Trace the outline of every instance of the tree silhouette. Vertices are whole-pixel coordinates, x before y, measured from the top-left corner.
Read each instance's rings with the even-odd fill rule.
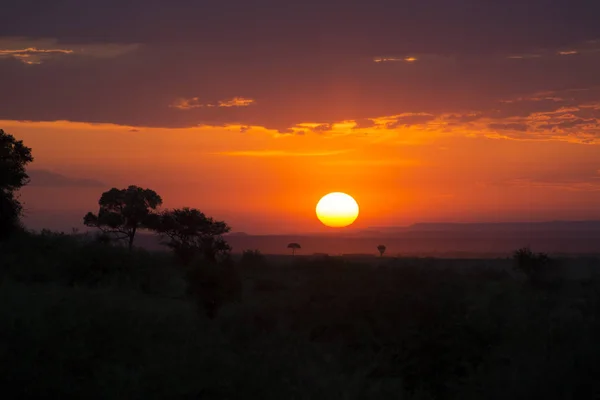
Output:
[[[14,137],[0,129],[0,239],[6,238],[19,227],[22,210],[22,206],[15,193],[29,182],[29,178],[25,170],[25,166],[34,160],[31,154],[31,149],[25,146],[22,141],[18,141]]]
[[[292,250],[292,254],[295,255],[295,251],[298,249],[302,249],[301,248],[300,244],[296,243],[291,243],[289,244],[288,244],[287,248],[291,248]]]
[[[220,257],[228,255],[231,249],[227,242],[223,239],[222,235],[230,231],[231,228],[223,221],[216,221],[212,218],[208,217],[203,213],[196,209],[186,207],[179,209],[167,210],[161,213],[153,222],[150,228],[157,233],[164,239],[168,239],[164,244],[172,248],[175,252],[185,264],[189,263],[196,254],[201,254],[207,261],[215,261]]]
[[[99,211],[97,215],[89,211],[84,217],[84,223],[86,226],[98,228],[104,233],[112,237],[117,240],[127,240],[129,251],[133,246],[133,242],[136,234],[139,229],[149,228],[157,214],[151,212],[162,204],[162,199],[157,193],[149,189],[145,189],[132,185],[125,189],[119,189],[113,188],[108,191],[103,193],[99,201]]]
[[[377,248],[380,254],[380,256],[384,256],[382,255],[384,254],[386,250],[386,246],[381,244],[377,246]]]
[[[529,247],[524,247],[517,250],[513,253],[513,259],[515,263],[514,269],[523,272],[527,277],[530,282],[535,283],[540,280],[544,270],[548,269],[551,260],[547,254],[543,253],[533,253]]]

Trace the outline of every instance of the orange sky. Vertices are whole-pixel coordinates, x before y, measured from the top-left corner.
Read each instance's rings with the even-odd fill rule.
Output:
[[[37,181],[21,192],[31,220],[46,212],[70,212],[74,227],[79,223],[72,215],[97,210],[97,199],[104,190],[133,184],[154,189],[163,197],[165,207],[191,206],[229,222],[234,231],[257,233],[310,232],[327,230],[316,218],[314,208],[320,197],[329,192],[340,191],[352,195],[360,205],[360,215],[353,228],[400,225],[426,221],[498,221],[600,218],[600,152],[595,144],[570,143],[564,138],[553,140],[529,140],[497,138],[497,134],[466,127],[448,127],[441,123],[391,129],[379,124],[368,129],[355,129],[352,122],[338,123],[325,132],[288,135],[258,127],[241,132],[239,126],[178,129],[141,128],[104,124],[0,121],[0,126],[32,148],[35,159],[30,170],[46,170],[72,178],[91,178],[104,182],[104,186],[82,188],[41,186]]]
[[[575,7],[567,0],[492,0],[459,4],[445,0],[394,2],[388,0],[314,1],[242,0],[203,2],[184,0],[173,7],[146,0],[131,0],[125,8],[117,1],[87,2],[69,0],[49,2],[34,14],[27,2],[13,2],[0,35],[0,89],[10,95],[0,108],[0,127],[32,147],[36,160],[30,167],[32,182],[23,192],[30,226],[66,229],[80,224],[83,213],[97,210],[97,201],[104,190],[133,184],[151,188],[163,196],[166,207],[190,206],[227,221],[235,230],[253,233],[324,231],[315,214],[315,205],[324,194],[339,190],[355,197],[362,212],[352,228],[399,225],[431,221],[507,221],[600,219],[600,73],[600,1]]]

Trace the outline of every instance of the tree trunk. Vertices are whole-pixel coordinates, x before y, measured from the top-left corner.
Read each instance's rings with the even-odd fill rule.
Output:
[[[132,251],[134,238],[136,233],[137,228],[133,228],[129,236],[129,240],[128,247],[129,251]]]

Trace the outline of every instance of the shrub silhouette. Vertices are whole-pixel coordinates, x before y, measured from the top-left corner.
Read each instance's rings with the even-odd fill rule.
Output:
[[[127,240],[129,250],[132,249],[135,236],[138,230],[149,227],[155,216],[152,211],[162,204],[162,198],[154,191],[150,189],[145,189],[132,185],[125,189],[119,189],[113,188],[108,191],[103,193],[99,201],[99,211],[97,215],[89,211],[84,217],[84,223],[86,226],[98,228],[105,234],[117,240]]]
[[[23,209],[21,204],[16,196],[16,192],[29,182],[29,178],[25,170],[25,166],[34,160],[31,154],[31,149],[25,146],[22,141],[18,141],[11,135],[0,129],[0,240],[8,238],[14,232],[20,228],[20,219]]]
[[[298,249],[302,249],[301,248],[300,244],[296,243],[291,243],[286,247],[292,249],[292,254],[295,255],[295,251]]]
[[[222,236],[232,229],[223,221],[216,221],[196,209],[186,207],[180,209],[166,210],[153,219],[150,229],[154,231],[163,239],[163,243],[172,249],[176,255],[183,264],[189,264],[195,257],[199,255],[209,262],[214,262],[228,258],[231,248]]]
[[[380,254],[380,256],[384,256],[382,255],[384,254],[386,250],[386,246],[384,245],[378,245],[377,248]]]
[[[528,280],[533,283],[539,282],[543,274],[550,264],[550,258],[544,253],[533,253],[529,247],[525,247],[515,251],[513,254],[513,258],[515,262],[515,269],[525,274]]]
[[[247,267],[254,267],[261,266],[266,264],[266,257],[257,249],[253,250],[244,250],[241,257],[240,262],[242,266]]]

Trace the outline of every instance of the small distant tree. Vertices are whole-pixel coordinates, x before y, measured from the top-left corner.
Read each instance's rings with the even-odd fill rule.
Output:
[[[536,284],[540,279],[542,275],[548,267],[550,263],[550,258],[544,253],[533,253],[529,247],[525,247],[515,251],[513,254],[513,258],[515,262],[515,269],[525,274],[529,281]]]
[[[380,254],[380,256],[384,256],[382,255],[384,254],[386,250],[386,246],[381,244],[377,246],[377,248]]]
[[[114,188],[102,194],[99,203],[99,209],[98,214],[88,213],[84,216],[84,225],[100,229],[106,236],[116,240],[126,240],[130,251],[132,249],[135,236],[139,229],[148,229],[156,217],[156,215],[153,211],[162,204],[162,198],[153,190],[132,185],[125,189],[118,189]]]
[[[286,247],[292,249],[292,254],[295,255],[296,250],[301,249],[301,248],[300,244],[296,243],[291,243]]]
[[[19,189],[29,183],[29,177],[26,172],[25,168],[27,164],[33,161],[31,153],[31,149],[25,146],[22,141],[16,140],[14,136],[4,132],[4,130],[0,129],[0,239],[6,238],[12,233],[20,227],[20,219],[23,209],[16,193]]]
[[[164,240],[163,244],[171,248],[184,264],[188,263],[197,255],[201,255],[208,261],[217,261],[229,255],[231,248],[222,236],[230,231],[230,227],[223,221],[217,221],[196,209],[186,207],[179,209],[167,210],[161,213],[153,221],[151,228]]]

